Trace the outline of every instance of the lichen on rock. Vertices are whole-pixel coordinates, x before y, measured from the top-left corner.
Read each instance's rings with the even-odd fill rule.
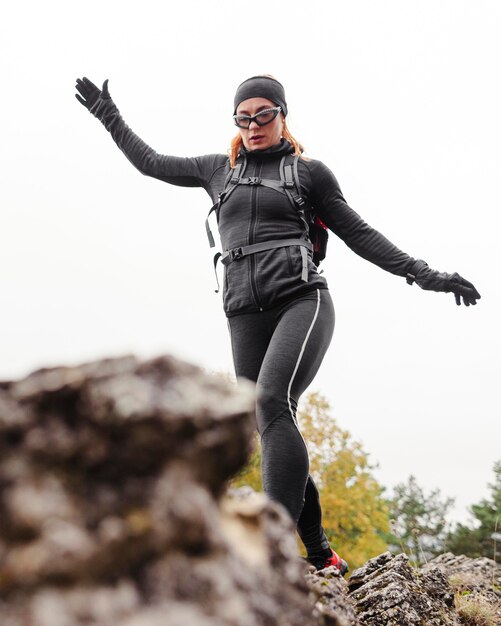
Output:
[[[250,452],[255,424],[255,398],[253,385],[244,381],[236,386],[171,357],[160,357],[142,362],[131,355],[69,367],[43,368],[21,380],[0,382],[0,623],[4,626],[122,626],[229,625],[242,626],[324,624],[314,617],[292,524],[284,509],[261,496],[243,500],[226,495],[229,478],[244,465]]]
[[[453,605],[453,594],[444,574],[437,569],[431,569],[425,573],[411,567],[405,554],[393,555],[387,552],[370,560],[362,567],[353,572],[349,581],[350,596],[355,605],[360,622],[372,626],[455,626],[459,624]]]
[[[19,381],[0,381],[0,626],[277,626],[459,626],[454,599],[459,591],[483,598],[496,612],[501,588],[499,569],[492,561],[442,555],[420,571],[410,566],[406,556],[385,553],[372,559],[345,581],[333,567],[317,572],[298,557],[295,530],[285,508],[248,489],[228,489],[230,479],[249,459],[255,427],[255,387],[244,380],[237,386],[167,355],[143,362],[131,355],[74,366],[40,369]]]

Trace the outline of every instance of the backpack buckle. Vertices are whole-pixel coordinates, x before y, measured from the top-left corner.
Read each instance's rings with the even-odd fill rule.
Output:
[[[251,185],[260,185],[262,181],[263,180],[259,177],[249,177],[248,180],[248,184]]]
[[[416,276],[410,273],[407,273],[406,278],[406,280],[407,284],[411,285],[415,282]]]
[[[242,247],[238,247],[240,248],[236,248],[229,251],[229,257],[231,261],[234,261],[244,257]]]

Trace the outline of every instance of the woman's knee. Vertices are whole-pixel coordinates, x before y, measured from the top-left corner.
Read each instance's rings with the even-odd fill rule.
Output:
[[[273,422],[280,418],[285,416],[293,422],[293,419],[290,406],[287,400],[287,394],[280,392],[276,389],[258,384],[256,390],[256,413],[258,428],[261,435]]]

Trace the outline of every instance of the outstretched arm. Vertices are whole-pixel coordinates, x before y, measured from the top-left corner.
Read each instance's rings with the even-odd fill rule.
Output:
[[[187,158],[164,155],[159,154],[138,137],[125,123],[116,105],[109,94],[107,79],[104,82],[101,90],[87,78],[83,78],[76,81],[76,88],[78,92],[75,96],[80,103],[88,109],[91,114],[101,121],[119,147],[133,165],[143,174],[177,185],[191,187],[203,187],[207,189],[208,183],[215,169],[221,165],[221,160],[225,159],[224,155],[207,155],[200,157]]]
[[[415,259],[401,250],[380,233],[369,225],[346,203],[334,174],[321,161],[310,161],[309,166],[311,181],[310,198],[321,220],[352,249],[359,255],[389,272],[406,278],[409,284],[416,282],[422,289],[454,293],[457,305],[461,305],[461,297],[465,306],[475,305],[480,295],[473,285],[456,273],[450,274],[433,270],[424,261]]]
[[[423,289],[441,292],[453,292],[457,305],[461,305],[461,297],[465,306],[475,305],[477,300],[481,298],[480,294],[476,289],[473,284],[462,277],[457,273],[449,274],[445,272],[440,272],[431,269],[425,261],[417,259],[406,276],[408,284],[412,285],[414,281]]]

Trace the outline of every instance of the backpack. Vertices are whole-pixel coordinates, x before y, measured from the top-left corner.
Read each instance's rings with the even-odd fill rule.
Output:
[[[303,262],[302,280],[308,282],[307,263],[307,249],[312,252],[313,261],[317,267],[325,257],[328,239],[328,231],[326,226],[316,214],[314,210],[301,195],[301,190],[298,173],[298,155],[284,155],[281,159],[279,166],[280,181],[256,177],[244,177],[247,161],[245,155],[239,157],[235,168],[230,171],[225,181],[224,189],[218,195],[218,200],[209,211],[205,222],[210,248],[215,247],[214,239],[210,229],[209,220],[210,215],[215,212],[218,220],[220,207],[228,198],[238,185],[263,185],[274,189],[286,195],[293,206],[297,210],[304,225],[308,239],[293,239],[277,240],[249,245],[222,253],[218,252],[214,257],[214,266],[217,281],[216,265],[219,259],[226,264],[246,255],[273,248],[295,245],[300,245]]]

